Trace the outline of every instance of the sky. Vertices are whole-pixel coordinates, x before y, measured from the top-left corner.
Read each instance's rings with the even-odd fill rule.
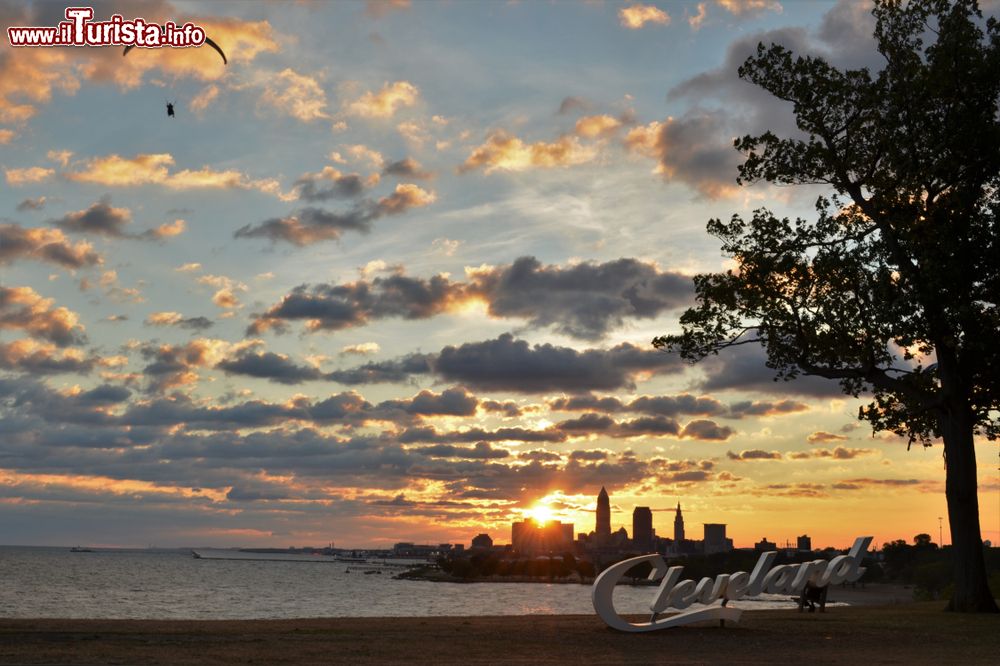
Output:
[[[12,48],[3,34],[0,67],[0,543],[29,545],[160,546],[389,546],[400,541],[468,543],[479,532],[509,543],[511,521],[548,515],[589,533],[600,487],[611,493],[613,529],[630,526],[634,506],[650,506],[657,533],[672,537],[673,511],[681,503],[689,538],[701,538],[701,523],[725,523],[738,548],[809,534],[815,547],[846,546],[858,535],[874,535],[876,544],[925,532],[949,544],[942,446],[917,447],[856,420],[861,400],[843,395],[835,382],[814,378],[774,383],[761,351],[744,346],[693,365],[651,347],[653,336],[680,331],[679,316],[693,301],[692,275],[733,267],[705,222],[766,207],[781,215],[813,216],[817,187],[738,186],[734,136],[795,132],[791,109],[738,77],[735,70],[761,41],[824,57],[839,67],[880,67],[865,2],[480,2],[387,0],[379,2],[95,2],[95,15],[195,23],[226,52],[228,65],[211,48],[135,49],[123,58],[120,47]],[[1000,489],[993,445],[978,441],[982,538],[1000,541]],[[0,2],[2,26],[56,26],[67,4]]]

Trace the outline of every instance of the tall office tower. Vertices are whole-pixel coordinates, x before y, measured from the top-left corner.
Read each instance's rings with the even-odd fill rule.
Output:
[[[634,547],[643,551],[652,551],[653,547],[653,538],[652,513],[649,507],[642,507],[636,506],[633,512],[633,526],[632,539]]]
[[[678,502],[674,523],[674,541],[678,544],[684,540],[684,523],[680,505]]]
[[[599,537],[610,537],[611,532],[610,521],[610,503],[608,494],[603,485],[598,496],[596,514],[596,535]]]

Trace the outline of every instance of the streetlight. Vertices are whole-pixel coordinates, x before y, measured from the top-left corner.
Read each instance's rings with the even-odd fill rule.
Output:
[[[939,516],[938,518],[939,522],[939,545],[942,549],[943,547],[943,539],[942,522],[943,518]]]

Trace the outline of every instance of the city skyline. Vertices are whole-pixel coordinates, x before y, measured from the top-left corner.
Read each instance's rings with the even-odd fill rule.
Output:
[[[868,7],[856,2],[711,2],[506,3],[382,2],[273,4],[268,2],[96,3],[98,17],[142,11],[150,21],[192,20],[226,51],[228,64],[208,49],[26,48],[0,47],[0,422],[0,535],[9,544],[282,546],[336,541],[356,548],[467,540],[479,533],[506,534],[511,523],[533,517],[590,526],[602,486],[610,492],[609,531],[630,525],[633,507],[649,507],[658,536],[673,534],[667,515],[681,502],[688,525],[725,523],[738,546],[809,533],[819,546],[846,544],[861,530],[880,543],[936,531],[946,513],[941,445],[925,449],[856,421],[865,399],[843,395],[836,383],[811,377],[776,383],[760,352],[744,346],[692,366],[649,345],[654,336],[679,330],[679,314],[692,303],[692,275],[732,267],[704,225],[766,205],[780,215],[812,217],[819,187],[737,186],[733,137],[765,131],[795,132],[790,109],[737,77],[736,69],[761,41],[775,40],[843,67],[879,66]],[[1000,541],[1000,488],[992,446],[977,439],[982,537]],[[3,25],[57,25],[63,4],[0,2]]]

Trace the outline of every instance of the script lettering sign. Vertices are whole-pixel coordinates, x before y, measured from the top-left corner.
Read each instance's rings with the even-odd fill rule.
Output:
[[[808,563],[771,566],[777,552],[764,552],[751,573],[741,572],[720,575],[713,579],[706,577],[697,582],[690,580],[679,581],[683,566],[669,567],[659,554],[645,555],[622,561],[603,571],[595,580],[592,590],[592,601],[596,612],[611,628],[627,632],[645,632],[707,620],[729,620],[737,623],[743,611],[727,606],[727,602],[766,593],[799,595],[809,580],[819,586],[857,581],[866,570],[859,565],[873,537],[857,537],[848,554],[835,557],[829,561],[820,559]],[[613,593],[616,585],[631,568],[642,563],[648,563],[653,567],[648,580],[662,580],[650,605],[650,622],[631,623],[620,616],[614,608]],[[669,609],[683,611],[695,602],[708,606],[658,619],[659,614]]]

